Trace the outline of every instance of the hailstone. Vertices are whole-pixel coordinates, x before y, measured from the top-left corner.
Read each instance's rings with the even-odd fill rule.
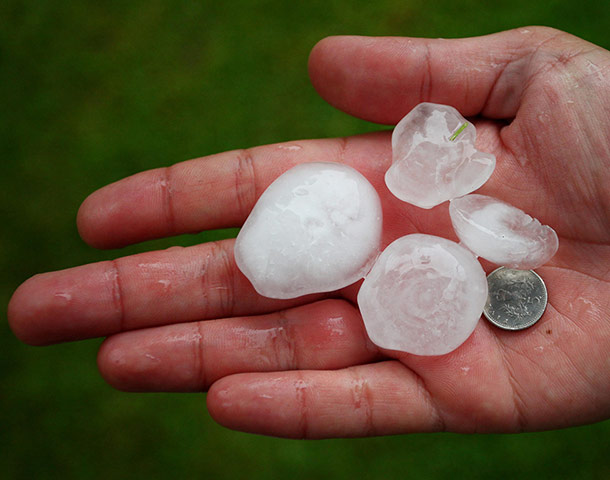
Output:
[[[430,103],[421,103],[408,113],[396,126],[392,135],[392,166],[386,171],[385,180],[388,188],[397,198],[420,207],[428,209],[453,198],[465,195],[477,189],[487,181],[495,167],[495,155],[478,151],[474,146],[476,134],[475,127],[469,122],[453,107]]]
[[[558,237],[551,227],[544,225],[521,210],[495,198],[477,194],[472,194],[451,200],[449,210],[453,227],[461,242],[477,255],[499,265],[517,269],[534,269],[546,263],[558,250]]]
[[[354,169],[343,164],[318,162],[298,165],[281,175],[263,192],[237,236],[234,249],[237,266],[251,282],[257,292],[266,297],[281,299],[293,298],[312,293],[333,291],[354,283],[367,273],[379,252],[382,226],[382,210],[378,194],[366,178]]]
[[[455,242],[439,237],[421,234],[412,234],[397,239],[382,252],[361,286],[357,300],[368,335],[375,344],[386,349],[402,351],[418,355],[442,355],[454,350],[468,338],[474,329],[482,313],[487,297],[487,283],[485,273],[473,254]]]

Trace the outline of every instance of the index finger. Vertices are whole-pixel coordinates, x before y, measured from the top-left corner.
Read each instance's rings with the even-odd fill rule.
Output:
[[[80,234],[87,243],[98,248],[115,248],[150,239],[211,229],[241,226],[260,195],[271,182],[289,168],[303,162],[340,162],[350,164],[366,176],[375,187],[382,187],[383,173],[391,161],[390,137],[386,131],[356,137],[289,142],[221,153],[139,173],[104,187],[90,195],[81,206],[77,220]]]

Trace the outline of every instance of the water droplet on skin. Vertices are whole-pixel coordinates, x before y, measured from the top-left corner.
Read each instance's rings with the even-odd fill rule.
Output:
[[[159,262],[154,262],[150,263],[139,263],[137,266],[140,268],[144,268],[148,269],[153,270],[165,269],[172,268],[172,264],[171,263]]]
[[[332,317],[327,319],[326,322],[327,329],[330,330],[331,335],[341,336],[345,334],[345,323],[343,317]]]
[[[113,268],[113,269],[105,271],[103,275],[105,280],[108,282],[116,282],[117,278],[118,278],[118,274],[117,270]]]
[[[72,299],[72,295],[68,293],[63,292],[59,292],[55,294],[55,297],[63,298],[64,299],[68,302],[70,302]]]
[[[358,409],[361,408],[362,403],[366,401],[364,394],[366,386],[366,381],[363,379],[354,380],[352,387],[353,401],[354,408]]]
[[[160,361],[160,359],[152,354],[146,353],[144,356],[149,359],[156,363],[159,363]]]
[[[295,381],[294,385],[297,390],[303,390],[307,388],[308,386],[307,382],[304,380],[298,380],[296,381]]]
[[[578,300],[591,307],[594,307],[594,303],[589,300],[583,297],[579,297]]]
[[[216,393],[217,397],[221,400],[221,406],[224,408],[230,408],[233,406],[233,402],[229,401],[230,397],[230,392],[228,389],[225,389],[221,390]]]
[[[603,70],[600,66],[589,60],[587,60],[587,67],[586,67],[589,74],[593,76],[598,80],[603,81],[605,80],[603,72]]]
[[[280,145],[279,144],[278,149],[290,151],[297,151],[302,149],[302,147],[298,145]]]

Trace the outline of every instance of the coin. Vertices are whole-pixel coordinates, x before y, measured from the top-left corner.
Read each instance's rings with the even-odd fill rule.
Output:
[[[519,330],[527,328],[535,324],[541,317],[545,310],[548,298],[546,287],[541,277],[531,270],[519,270],[500,267],[492,272],[487,276],[488,286],[488,298],[483,312],[486,318],[493,324],[503,329],[510,330]]]

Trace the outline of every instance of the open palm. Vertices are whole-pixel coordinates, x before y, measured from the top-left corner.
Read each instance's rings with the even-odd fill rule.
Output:
[[[36,276],[17,289],[9,306],[9,321],[18,337],[31,344],[44,344],[107,335],[98,359],[102,375],[116,388],[134,391],[206,391],[211,416],[229,428],[290,437],[356,436],[421,431],[516,431],[554,428],[602,420],[610,415],[610,157],[610,53],[573,36],[547,28],[526,28],[478,38],[450,40],[391,38],[334,37],[320,42],[311,54],[310,71],[314,85],[328,102],[356,116],[382,123],[395,123],[420,101],[449,104],[472,118],[478,130],[477,148],[497,155],[497,169],[480,192],[509,202],[552,226],[561,238],[557,255],[539,271],[549,290],[549,308],[536,326],[521,332],[503,332],[481,321],[470,338],[455,352],[434,358],[381,350],[368,341],[355,301],[359,283],[337,292],[279,301],[260,297],[233,263],[233,240],[147,253]],[[278,175],[297,163],[315,161],[344,162],[363,172],[379,192],[384,210],[384,246],[400,236],[418,231],[454,239],[446,204],[426,211],[394,199],[382,181],[391,160],[389,131],[348,138],[298,141],[218,154],[135,175],[97,191],[84,202],[77,220],[85,241],[100,248],[117,247],[151,238],[242,224],[260,194]]]

